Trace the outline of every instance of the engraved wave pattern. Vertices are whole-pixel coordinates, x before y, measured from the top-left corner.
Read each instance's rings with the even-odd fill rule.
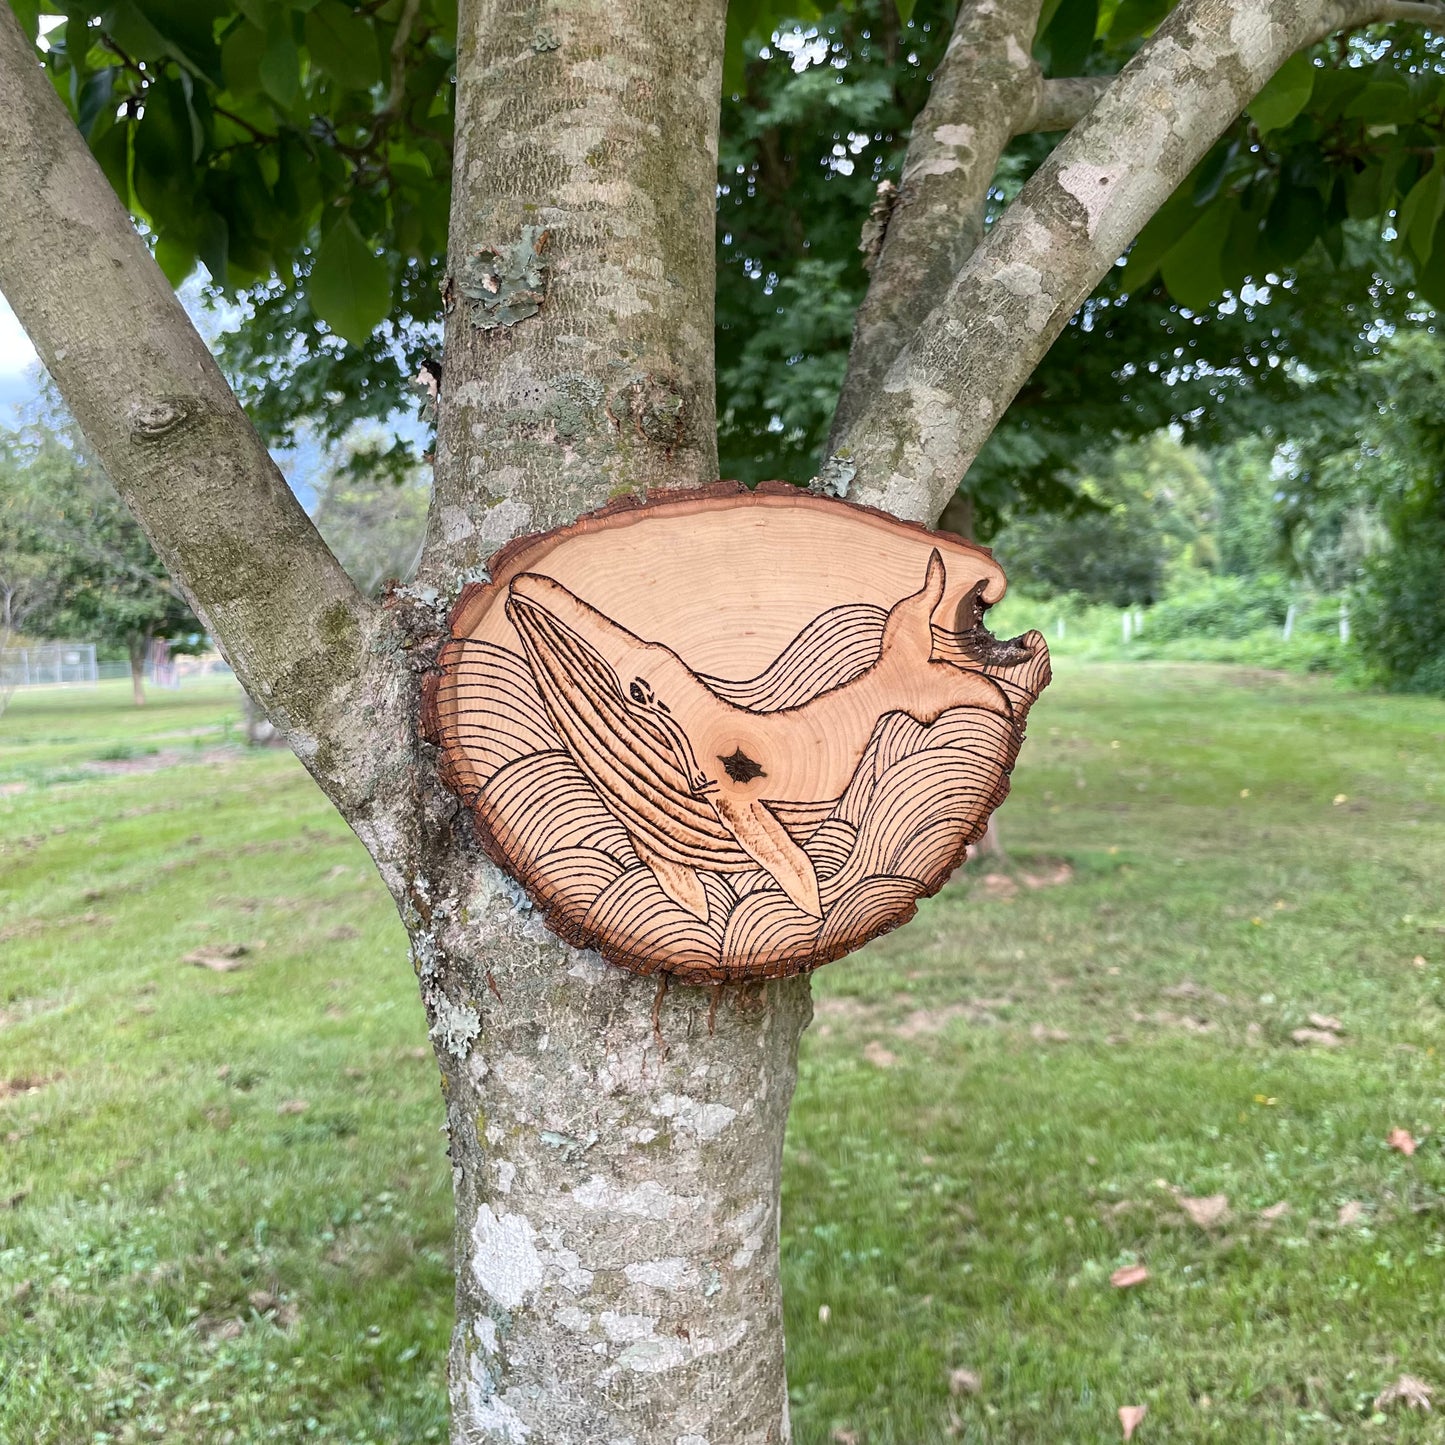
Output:
[[[480,821],[506,853],[553,929],[578,947],[600,947],[609,959],[644,974],[656,971],[660,957],[681,981],[698,983],[785,976],[833,959],[911,918],[918,897],[961,859],[963,846],[981,836],[989,816],[1006,795],[1028,708],[1048,681],[1048,655],[1037,635],[1036,657],[1025,665],[980,669],[999,680],[1015,704],[1015,721],[973,708],[954,709],[927,726],[898,711],[881,717],[849,786],[838,800],[777,811],[816,866],[823,907],[822,921],[798,908],[766,871],[727,859],[724,872],[698,868],[709,909],[704,921],[669,897],[633,847],[627,829],[574,760],[553,722],[526,659],[494,644],[464,639],[450,644],[441,686],[446,746],[462,745],[476,762],[478,781],[465,792]],[[729,701],[761,712],[796,706],[851,679],[876,661],[887,614],[884,608],[854,603],[815,617],[760,675],[741,681],[704,677],[706,684]],[[689,812],[699,808],[678,775],[664,782]]]

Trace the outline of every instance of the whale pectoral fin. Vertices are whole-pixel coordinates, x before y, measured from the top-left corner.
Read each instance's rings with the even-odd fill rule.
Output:
[[[703,922],[707,922],[709,917],[709,904],[701,879],[695,869],[661,858],[633,833],[631,840],[640,860],[652,870],[663,892],[672,900]]]
[[[720,793],[710,798],[722,822],[733,834],[744,851],[775,879],[790,899],[803,911],[817,918],[823,917],[816,871],[812,861],[763,802],[737,800]]]

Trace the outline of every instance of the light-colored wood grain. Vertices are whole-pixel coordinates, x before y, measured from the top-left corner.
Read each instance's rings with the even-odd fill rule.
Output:
[[[835,958],[910,917],[917,898],[940,888],[1005,794],[1027,711],[1049,678],[1047,650],[1037,632],[1000,645],[979,625],[983,611],[1004,594],[1004,573],[984,548],[777,484],[752,493],[725,485],[626,502],[546,535],[518,540],[493,559],[490,582],[462,594],[427,697],[427,731],[442,750],[443,775],[472,809],[484,847],[523,883],[556,932],[634,970],[697,982],[786,975]]]

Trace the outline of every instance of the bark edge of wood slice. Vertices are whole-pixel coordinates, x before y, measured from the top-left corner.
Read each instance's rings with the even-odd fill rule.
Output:
[[[847,502],[815,496],[785,483],[723,484],[629,496],[552,531],[513,539],[489,561],[490,581],[467,586],[451,611],[448,638],[423,689],[423,735],[439,748],[441,777],[469,809],[485,852],[519,882],[557,935],[630,970],[699,984],[789,976],[838,958],[913,917],[917,900],[942,888],[1006,795],[1029,709],[1051,677],[1047,645],[1036,630],[1000,643],[983,626],[983,614],[1005,591],[1004,572],[986,548]]]

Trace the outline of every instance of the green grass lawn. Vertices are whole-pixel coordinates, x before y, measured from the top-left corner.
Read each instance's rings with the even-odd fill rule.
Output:
[[[784,1260],[795,1437],[805,1445],[1115,1441],[1120,1405],[1149,1406],[1135,1441],[1439,1441],[1445,1397],[1445,972],[1445,703],[1344,694],[1327,681],[1206,667],[1070,665],[1036,710],[1002,825],[1011,861],[963,874],[905,930],[820,973],[789,1140],[784,1203]],[[360,848],[292,759],[237,748],[238,695],[212,683],[129,710],[122,687],[18,697],[0,724],[0,1441],[444,1440],[442,1361],[451,1313],[449,1195],[438,1088],[400,927]],[[1375,1411],[1375,1395],[1404,1372],[1437,1387],[1437,1412]],[[1221,1194],[1228,1212],[1203,1228],[1180,1201]],[[248,948],[228,973],[183,962],[234,945]],[[1138,1262],[1150,1278],[1116,1290],[1109,1275]],[[1337,1047],[1291,1039],[1301,1027],[1340,1037]],[[1397,1127],[1420,1142],[1412,1157],[1386,1144]]]

